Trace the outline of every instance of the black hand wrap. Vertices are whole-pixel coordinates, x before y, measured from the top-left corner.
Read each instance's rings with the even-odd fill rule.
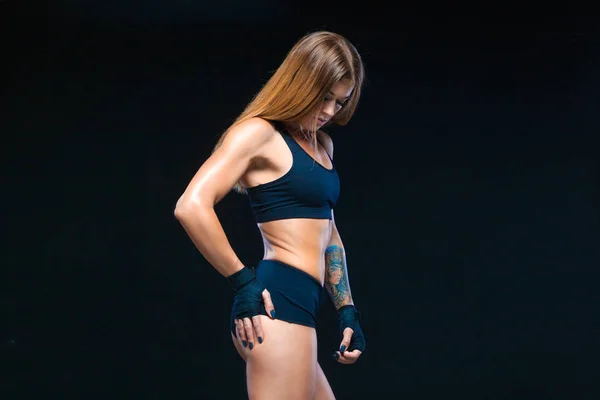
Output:
[[[350,344],[347,351],[351,351],[357,349],[364,353],[366,346],[366,341],[360,326],[360,312],[356,309],[354,305],[346,305],[338,309],[339,330],[343,338],[344,328],[351,328],[354,332],[352,336]]]
[[[255,270],[251,268],[245,267],[226,278],[234,291],[233,315],[235,319],[241,319],[246,317],[250,317],[261,314],[264,309],[262,293],[265,289],[261,282],[256,279]]]

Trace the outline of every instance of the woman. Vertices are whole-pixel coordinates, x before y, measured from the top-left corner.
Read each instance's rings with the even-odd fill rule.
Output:
[[[350,291],[344,248],[334,220],[333,208],[339,196],[340,184],[333,160],[333,141],[320,127],[333,123],[345,126],[353,114],[359,100],[364,74],[362,60],[356,49],[348,40],[336,33],[321,31],[307,34],[294,45],[278,69],[235,121],[221,136],[212,154],[199,169],[178,201],[174,214],[201,253],[230,283],[234,293],[231,321],[232,339],[240,355],[246,362],[247,389],[250,399],[335,399],[334,394],[317,361],[317,341],[315,327],[315,315],[327,291],[337,311],[342,341],[334,356],[342,364],[353,364],[365,349],[365,342]],[[213,207],[232,189],[247,196],[264,242],[264,256],[255,268],[245,266],[233,251]]]

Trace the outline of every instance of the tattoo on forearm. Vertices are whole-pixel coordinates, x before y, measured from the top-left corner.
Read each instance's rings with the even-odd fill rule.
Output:
[[[327,248],[325,252],[326,271],[325,282],[325,286],[336,309],[352,302],[347,272],[346,261],[343,247],[335,245],[332,245]]]

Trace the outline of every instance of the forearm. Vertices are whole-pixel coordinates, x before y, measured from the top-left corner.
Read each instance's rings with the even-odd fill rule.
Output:
[[[213,207],[206,206],[198,207],[190,207],[178,206],[175,211],[175,215],[196,247],[207,261],[222,275],[227,277],[243,268],[243,264],[236,255],[229,242]]]
[[[326,274],[325,287],[331,299],[336,310],[343,306],[353,304],[348,275],[346,259],[343,244],[339,241],[334,241],[330,243],[325,252]]]

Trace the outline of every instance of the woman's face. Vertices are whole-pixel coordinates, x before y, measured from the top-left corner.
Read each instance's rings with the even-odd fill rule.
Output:
[[[342,273],[341,269],[339,268],[328,272],[328,277],[327,279],[329,284],[337,285],[340,281]]]
[[[314,113],[301,119],[300,123],[305,130],[313,131],[316,122],[316,128],[319,129],[331,119],[339,111],[350,96],[354,87],[351,81],[347,79],[343,79],[334,84],[329,92],[325,97],[321,108]]]

